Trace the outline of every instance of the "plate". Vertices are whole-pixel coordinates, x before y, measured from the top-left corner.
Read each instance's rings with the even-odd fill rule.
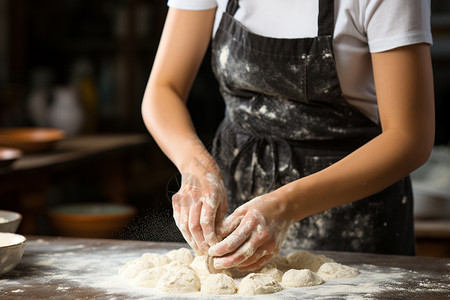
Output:
[[[56,143],[64,138],[64,133],[62,130],[51,128],[28,128],[25,127],[21,128],[12,128],[0,129],[0,146],[14,148],[16,148],[25,152],[40,152],[47,151],[53,149]]]

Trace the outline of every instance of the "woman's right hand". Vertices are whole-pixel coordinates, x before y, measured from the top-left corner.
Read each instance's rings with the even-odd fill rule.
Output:
[[[180,189],[172,198],[172,202],[175,222],[189,245],[195,250],[198,255],[206,254],[211,246],[214,246],[218,241],[215,230],[217,223],[223,221],[227,208],[227,202],[224,184],[218,167],[212,157],[205,160],[194,158],[182,172],[182,184]]]

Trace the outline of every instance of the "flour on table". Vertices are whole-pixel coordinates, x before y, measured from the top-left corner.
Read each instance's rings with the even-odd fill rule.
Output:
[[[222,295],[231,294],[236,294],[237,288],[233,278],[227,275],[222,273],[214,274],[209,275],[206,279],[202,281],[201,286],[201,293],[212,294]]]
[[[237,294],[247,296],[275,293],[287,288],[296,288],[316,286],[321,284],[326,280],[355,277],[359,274],[357,269],[334,262],[331,258],[321,255],[317,255],[307,251],[298,251],[291,253],[286,257],[278,255],[272,258],[266,266],[256,273],[243,272],[236,269],[225,270],[221,273],[213,274],[209,271],[206,256],[195,256],[191,250],[185,248],[169,251],[166,255],[155,253],[145,253],[139,258],[132,260],[120,268],[119,273],[123,278],[132,279],[132,283],[138,287],[157,289],[162,292],[175,294],[192,293],[198,292],[211,295],[228,295]]]
[[[295,287],[293,288],[301,287],[316,286],[322,284],[323,280],[315,273],[308,269],[300,269],[302,270],[295,269],[291,269],[283,274],[281,285],[284,287]]]
[[[177,271],[170,271],[164,274],[159,281],[157,285],[157,289],[163,292],[170,293],[190,293],[199,291],[201,286],[200,279],[192,269],[184,268]]]
[[[335,279],[350,278],[358,276],[359,274],[358,270],[355,268],[336,263],[332,262],[334,263],[324,263],[319,269],[317,273],[322,279],[327,280]]]
[[[278,292],[283,290],[282,286],[272,277],[270,275],[259,273],[251,273],[243,278],[239,285],[238,291],[238,295],[249,296],[264,294],[269,294]]]

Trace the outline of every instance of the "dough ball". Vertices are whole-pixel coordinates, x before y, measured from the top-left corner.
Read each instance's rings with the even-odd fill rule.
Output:
[[[147,261],[149,261],[154,264],[155,267],[159,266],[163,266],[170,263],[171,261],[172,260],[168,257],[167,256],[156,253],[146,253],[142,255],[140,259]]]
[[[307,251],[301,250],[302,251],[297,251],[290,254],[287,257],[291,269],[308,269],[314,272],[317,272],[321,265],[328,262],[335,262],[331,259],[323,255],[316,255],[311,253]]]
[[[120,268],[119,273],[122,277],[129,279],[134,278],[143,270],[146,269],[150,269],[156,266],[153,263],[149,261],[144,260],[140,259],[141,258],[130,261]]]
[[[225,274],[220,273],[214,274],[209,275],[206,279],[202,281],[201,288],[201,292],[208,294],[216,294],[220,295],[231,294],[235,294],[237,289],[234,280],[229,276]]]
[[[273,278],[270,275],[258,273],[251,273],[243,278],[240,284],[239,283],[238,294],[245,296],[250,296],[262,294],[269,294],[277,292],[283,289],[281,285]]]
[[[303,287],[314,286],[322,284],[323,280],[315,273],[308,269],[300,269],[302,270],[295,269],[291,269],[283,274],[281,285],[285,287]]]
[[[193,254],[189,249],[185,248],[178,248],[180,249],[173,250],[166,254],[167,257],[173,261],[177,261],[187,265],[191,264],[194,259],[194,255]]]
[[[359,271],[355,268],[344,265],[337,263],[334,262],[330,263],[326,263],[321,266],[318,271],[317,274],[324,280],[334,279],[349,278],[355,277],[359,275]]]
[[[200,280],[193,270],[186,268],[173,272],[171,271],[167,272],[162,276],[157,285],[157,289],[163,292],[170,293],[187,293],[196,292],[200,290],[201,285]]]
[[[184,268],[190,268],[189,265],[182,263],[178,261],[171,261],[170,263],[163,266],[161,267],[166,271],[177,271]]]
[[[149,288],[155,288],[161,277],[166,273],[166,269],[163,267],[156,267],[154,268],[142,270],[139,274],[135,279],[135,282],[137,286]]]
[[[195,272],[199,277],[199,278],[203,280],[207,278],[208,276],[212,274],[209,270],[207,264],[207,257],[208,256],[205,255],[201,256],[195,256],[194,260],[193,261],[190,265],[191,269],[195,271]],[[229,276],[231,276],[231,272],[228,270],[224,270],[220,273],[223,273]]]
[[[288,259],[279,255],[275,255],[268,263],[274,265],[277,269],[281,270],[284,272],[290,269],[291,269]]]
[[[267,265],[262,268],[259,272],[265,274],[267,274],[273,277],[276,281],[280,282],[282,281],[282,277],[284,272],[279,269],[274,265],[272,263],[268,263]]]

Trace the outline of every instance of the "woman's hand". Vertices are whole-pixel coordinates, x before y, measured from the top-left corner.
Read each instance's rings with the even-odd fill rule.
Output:
[[[293,222],[289,215],[285,205],[272,192],[255,198],[236,209],[231,215],[224,220],[219,229],[221,235],[226,236],[221,242],[210,248],[208,254],[214,257],[214,266],[218,269],[236,267],[244,271],[249,271],[258,270],[271,259],[274,255],[278,254],[282,243],[289,227]]]
[[[227,207],[225,187],[218,168],[212,158],[208,158],[209,164],[199,159],[194,159],[182,173],[182,185],[180,189],[172,198],[174,217],[176,223],[189,245],[195,250],[198,255],[207,254],[209,247],[215,245],[218,241],[215,230],[216,228],[216,223],[223,221]]]

